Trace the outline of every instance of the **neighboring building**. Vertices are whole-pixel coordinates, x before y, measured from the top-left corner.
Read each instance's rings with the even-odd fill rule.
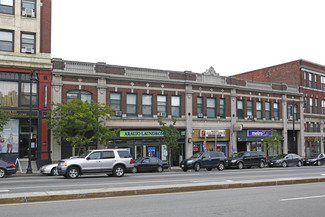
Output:
[[[173,164],[177,165],[180,160],[202,150],[218,150],[223,151],[229,156],[232,152],[251,150],[261,150],[267,152],[267,148],[261,145],[267,130],[275,129],[284,137],[283,146],[279,152],[287,153],[289,150],[304,155],[303,142],[304,135],[303,122],[303,96],[299,91],[299,86],[251,81],[230,77],[222,77],[211,68],[203,73],[183,72],[109,65],[105,63],[92,63],[52,59],[53,66],[52,89],[52,102],[57,103],[64,103],[75,98],[83,100],[91,100],[109,105],[117,114],[107,120],[106,125],[115,128],[121,129],[119,135],[112,139],[111,146],[129,149],[134,158],[141,156],[155,155],[162,159],[166,157],[166,147],[162,141],[162,136],[159,130],[158,115],[162,116],[164,121],[169,122],[173,116],[177,118],[177,127],[181,133],[181,137],[178,143],[180,147],[180,153],[173,155]],[[67,144],[58,145],[55,140],[52,140],[52,159],[57,160],[74,154],[74,150]],[[287,119],[291,116],[287,112],[291,107],[292,100],[296,104],[294,125]],[[298,140],[294,144],[290,144],[290,132],[294,126]],[[96,145],[88,148],[102,148]]]
[[[28,147],[30,135],[29,129],[30,101],[29,101],[32,96],[32,143],[31,147],[32,159],[37,161],[37,165],[39,166],[50,161],[50,153],[49,132],[44,120],[50,107],[51,97],[51,71],[52,67],[51,60],[51,0],[0,0],[0,104],[1,110],[11,114],[11,119],[2,134],[5,139],[4,143],[0,143],[0,157],[14,162],[18,157],[22,160],[28,157]],[[32,85],[32,95],[30,95],[31,73],[34,69],[38,76],[38,82]]]
[[[304,95],[303,99],[304,105],[303,109],[304,127],[304,151],[305,155],[309,156],[315,153],[324,153],[324,138],[325,134],[324,130],[325,126],[324,122],[325,114],[325,66],[304,60],[297,60],[291,62],[243,73],[234,75],[234,77],[251,80],[268,82],[285,83],[292,85],[299,86]],[[291,137],[293,132],[289,132]]]

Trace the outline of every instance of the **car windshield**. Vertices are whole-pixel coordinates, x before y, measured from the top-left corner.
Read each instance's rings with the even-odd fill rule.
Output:
[[[79,156],[77,157],[80,158],[85,158],[89,153],[90,155],[91,151],[87,151],[83,153]]]
[[[309,157],[314,158],[316,158],[320,155],[318,154],[313,154]]]
[[[285,154],[281,154],[276,156],[275,155],[274,159],[281,159],[285,157],[287,155]]]
[[[197,152],[199,153],[195,153],[191,158],[200,158],[198,157],[202,156],[203,153],[201,152]]]
[[[242,152],[238,152],[240,153],[234,153],[232,156],[232,158],[239,158],[243,156],[245,154]]]

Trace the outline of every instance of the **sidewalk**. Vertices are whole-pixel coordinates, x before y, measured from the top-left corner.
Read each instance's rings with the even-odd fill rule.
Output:
[[[47,201],[60,200],[89,198],[110,197],[121,196],[136,195],[165,193],[194,191],[211,190],[234,188],[260,187],[263,186],[274,186],[296,184],[325,182],[325,177],[311,177],[307,178],[297,178],[275,179],[247,181],[214,182],[199,183],[181,184],[172,185],[142,186],[133,187],[113,188],[88,189],[80,190],[74,190],[52,191],[40,192],[22,193],[8,194],[4,193],[0,194],[0,204],[11,203],[21,203],[28,202]]]

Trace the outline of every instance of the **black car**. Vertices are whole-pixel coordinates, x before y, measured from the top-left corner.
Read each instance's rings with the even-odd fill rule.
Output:
[[[309,157],[308,157],[304,159],[303,160],[303,165],[307,166],[310,165],[315,165],[319,166],[325,163],[325,154],[321,153],[322,154],[314,154]]]
[[[303,161],[302,157],[296,154],[281,154],[274,157],[270,157],[268,163],[269,167],[278,166],[286,167],[289,166],[298,166],[298,167],[302,166],[303,162]]]
[[[249,151],[245,152],[242,152],[234,153],[231,158],[228,159],[228,167],[231,168],[236,168],[240,169],[245,168],[243,167],[249,168],[253,166],[257,166],[261,168],[265,167],[267,160],[267,158],[264,152],[260,151]]]
[[[168,166],[168,161],[162,160],[156,157],[143,157],[136,159],[134,163],[134,167],[132,170],[132,172],[136,173],[137,172],[161,172],[165,169],[168,169],[169,165]]]
[[[196,153],[191,157],[188,159],[183,160],[180,165],[181,169],[185,172],[189,169],[194,169],[195,171],[199,171],[201,167],[202,168],[207,168],[205,169],[211,172],[212,168],[216,168],[221,171],[227,166],[228,162],[226,157],[223,152],[218,152],[212,151],[210,152],[200,152]]]
[[[15,174],[17,170],[16,169],[16,165],[0,159],[0,178],[2,178],[6,175],[13,174]]]

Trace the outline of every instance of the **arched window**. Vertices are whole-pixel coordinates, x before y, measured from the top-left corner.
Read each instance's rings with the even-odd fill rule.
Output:
[[[92,99],[92,93],[86,91],[80,90],[75,90],[67,92],[67,101],[71,101],[75,99],[78,99],[84,102],[86,102],[86,101],[90,103]]]

